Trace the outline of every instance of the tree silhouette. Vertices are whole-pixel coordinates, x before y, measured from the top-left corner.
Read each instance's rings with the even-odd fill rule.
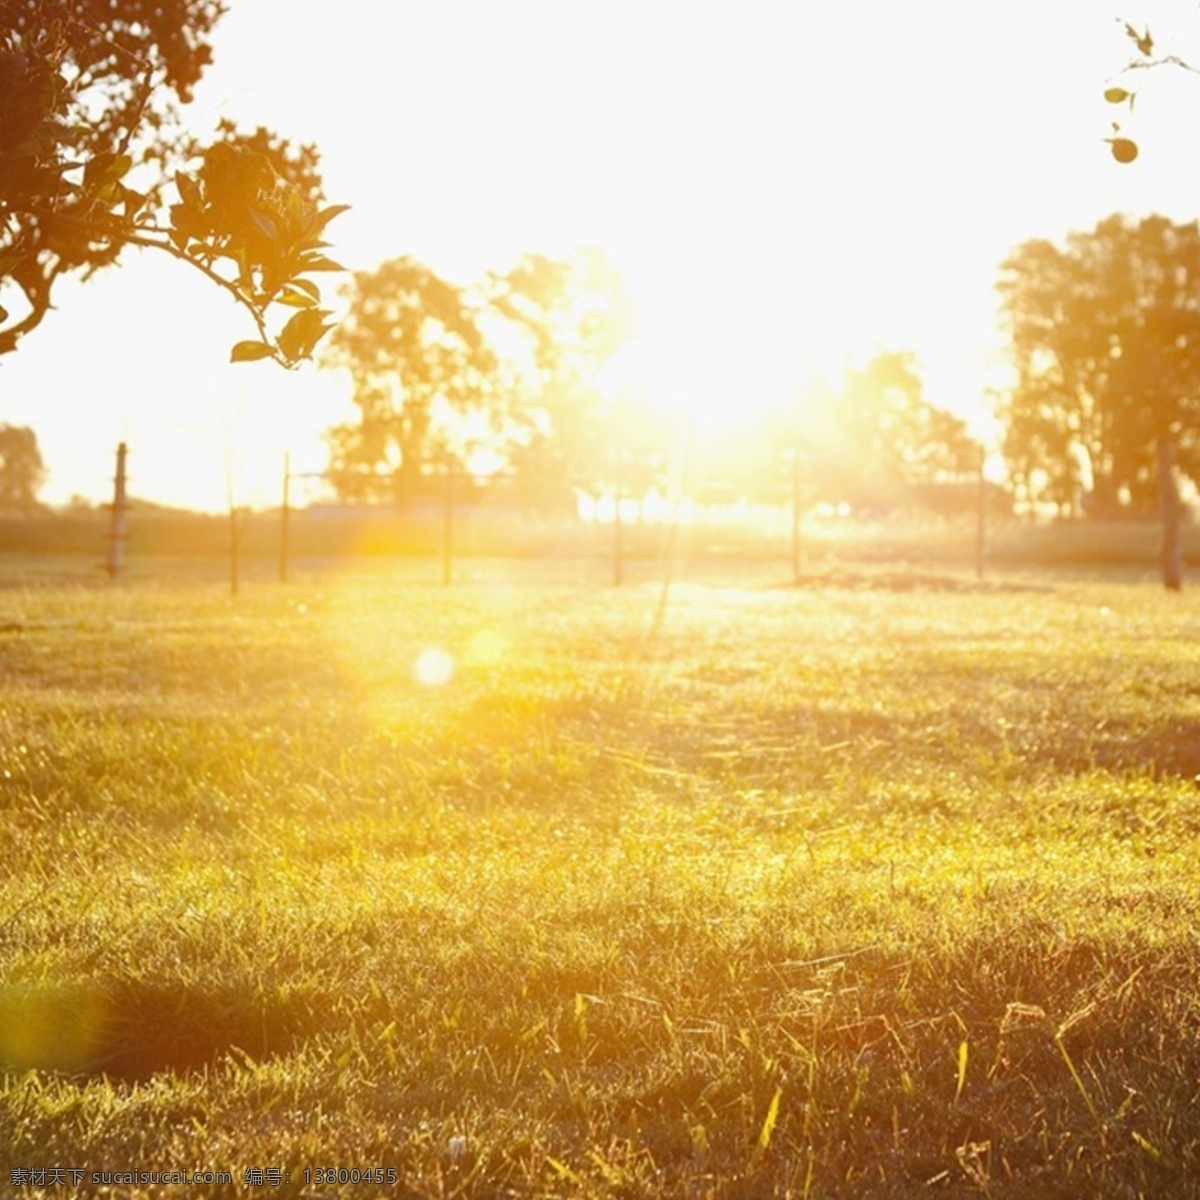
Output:
[[[625,397],[605,393],[599,378],[614,355],[630,338],[635,322],[633,305],[623,280],[610,260],[599,249],[580,249],[563,261],[529,253],[507,272],[490,276],[486,289],[490,305],[522,336],[526,350],[518,387],[519,401],[513,411],[514,437],[509,452],[519,491],[540,508],[573,507],[576,488],[595,493],[638,486],[650,470],[658,442],[645,411]]]
[[[46,472],[35,433],[31,428],[0,424],[0,510],[25,510],[36,506],[38,491],[45,481]]]
[[[333,335],[324,358],[327,365],[346,368],[354,383],[354,402],[359,410],[359,421],[330,430],[331,474],[341,496],[391,496],[402,504],[412,500],[431,464],[449,454],[461,459],[465,448],[455,433],[454,418],[473,410],[487,412],[500,396],[499,361],[481,326],[481,302],[412,258],[402,257],[384,263],[374,271],[356,272],[350,291],[350,311]]]
[[[0,353],[8,353],[47,316],[56,280],[73,273],[86,277],[113,263],[129,244],[152,248],[186,263],[229,294],[252,318],[258,337],[233,347],[233,361],[273,358],[287,367],[307,359],[329,326],[312,273],[341,269],[324,255],[324,228],[345,206],[321,208],[314,150],[293,148],[264,129],[241,136],[226,122],[208,147],[180,135],[177,116],[211,59],[211,34],[226,6],[217,0],[0,0]],[[294,311],[277,331],[267,313],[276,304]]]
[[[1112,215],[1090,232],[1070,234],[1061,248],[1041,239],[1020,246],[1004,265],[1000,286],[1007,315],[1017,379],[1007,399],[1005,452],[1016,478],[1028,488],[1038,472],[1048,481],[1047,495],[1071,509],[1091,477],[1089,505],[1099,511],[1160,509],[1164,522],[1164,581],[1172,588],[1180,586],[1176,471],[1200,481],[1200,399],[1195,382],[1200,374],[1200,227],[1195,223],[1177,225],[1158,215],[1136,222]]]
[[[978,472],[979,450],[961,418],[928,402],[916,357],[908,352],[887,351],[876,354],[863,365],[847,367],[838,386],[821,388],[820,404],[800,422],[776,419],[776,460],[786,447],[788,456],[800,452],[804,460],[805,492],[816,500],[836,504],[847,503],[856,511],[885,510],[911,502],[920,490],[934,484],[958,480]],[[777,491],[787,491],[791,465],[777,463]]]
[[[838,401],[839,424],[854,447],[862,483],[879,487],[930,482],[940,477],[957,477],[973,471],[979,454],[961,419],[925,400],[922,380],[914,355],[902,351],[877,354],[862,368],[848,371]]]
[[[815,504],[847,505],[859,514],[937,503],[940,486],[978,480],[980,449],[960,417],[927,401],[917,360],[911,352],[879,352],[862,365],[848,366],[835,384],[822,377],[813,379],[796,405],[779,405],[723,434],[718,444],[706,446],[697,473],[704,481],[704,498],[719,502],[747,501],[764,505],[806,507]]]

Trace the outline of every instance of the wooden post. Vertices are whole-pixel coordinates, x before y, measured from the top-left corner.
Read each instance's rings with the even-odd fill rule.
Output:
[[[1176,474],[1176,450],[1174,438],[1170,433],[1163,433],[1157,438],[1157,472],[1162,528],[1162,569],[1164,586],[1169,590],[1178,591],[1182,590],[1182,565],[1180,523],[1180,504]]]
[[[279,582],[286,582],[288,577],[290,498],[290,455],[285,452],[282,491],[279,556]]]
[[[617,458],[614,505],[613,586],[621,586],[623,581],[623,559],[624,545],[622,511],[621,513],[624,488],[624,454],[618,450]]]
[[[236,505],[231,501],[229,508],[230,526],[230,582],[231,596],[236,597],[239,591],[239,514]]]
[[[802,575],[802,554],[801,503],[800,452],[798,443],[794,443],[792,449],[791,477],[792,493],[791,505],[792,511],[792,558],[793,582],[799,585]]]
[[[977,579],[981,581],[984,577],[986,544],[986,480],[985,473],[986,451],[982,443],[979,447],[979,458],[977,500],[977,513],[975,558]]]
[[[107,560],[107,570],[110,579],[116,580],[121,570],[125,532],[125,520],[127,508],[127,473],[126,469],[127,455],[127,444],[122,442],[118,445],[116,459],[116,469]]]
[[[443,505],[442,560],[442,583],[447,586],[452,583],[453,521],[454,481],[454,466],[453,457],[448,450],[445,454]]]

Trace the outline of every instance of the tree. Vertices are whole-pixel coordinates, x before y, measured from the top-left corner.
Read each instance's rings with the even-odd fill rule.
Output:
[[[923,394],[923,384],[914,355],[902,351],[877,354],[862,368],[848,371],[838,403],[840,425],[854,446],[864,481],[885,485],[922,483],[941,478],[962,476],[972,471],[977,463],[977,448],[967,434],[964,420],[927,402]]]
[[[411,258],[398,258],[356,275],[349,291],[350,311],[330,342],[323,362],[350,371],[359,420],[330,430],[331,470],[340,494],[348,496],[391,495],[402,503],[412,496],[436,460],[464,461],[469,442],[483,440],[507,455],[516,476],[516,490],[539,507],[554,506],[571,497],[571,488],[613,478],[612,448],[616,403],[600,391],[594,378],[627,333],[629,302],[614,268],[598,251],[582,251],[563,261],[527,254],[508,273],[490,273],[477,287],[458,287]]]
[[[1116,215],[1100,222],[1092,232],[1070,234],[1061,248],[1041,239],[1020,246],[1003,266],[1000,286],[1008,321],[1016,379],[1005,404],[1005,451],[1016,479],[1030,491],[1040,473],[1049,497],[1072,511],[1089,490],[1089,506],[1098,511],[1160,509],[1164,527],[1163,580],[1170,589],[1180,587],[1177,472],[1200,481],[1200,229],[1195,222],[1179,226],[1157,215],[1137,222]]]
[[[978,470],[979,450],[961,418],[926,401],[916,358],[909,352],[881,352],[861,366],[846,369],[840,387],[825,390],[822,409],[789,436],[780,435],[777,444],[802,451],[809,487],[826,503],[846,503],[856,510],[886,509],[913,499],[918,488],[962,479]]]
[[[35,433],[31,428],[0,424],[0,510],[25,510],[35,507],[37,493],[45,481],[47,475]]]
[[[803,403],[772,408],[753,423],[723,434],[719,442],[708,447],[700,468],[706,498],[723,502],[745,501],[800,510],[814,503],[845,505],[858,514],[945,505],[946,486],[978,481],[980,449],[960,417],[927,401],[916,357],[908,352],[879,352],[863,365],[848,366],[837,385],[818,377],[805,389]]]
[[[597,492],[632,489],[648,478],[662,446],[643,408],[624,396],[607,395],[599,380],[611,360],[632,335],[635,319],[633,304],[620,273],[600,250],[580,249],[563,261],[536,254],[525,255],[509,272],[490,276],[485,289],[490,306],[520,334],[526,350],[517,369],[520,401],[512,413],[513,431],[509,453],[520,490],[540,508],[574,507],[575,489]]]
[[[177,116],[211,59],[211,34],[226,6],[219,0],[0,0],[0,283],[0,354],[9,353],[47,316],[56,280],[71,273],[87,277],[116,261],[127,245],[148,247],[184,262],[229,294],[250,316],[259,337],[234,346],[233,361],[272,358],[288,367],[308,358],[330,325],[311,273],[341,269],[324,255],[323,229],[345,206],[321,208],[315,150],[294,148],[265,130],[243,136],[225,122],[207,148],[179,134]],[[274,333],[267,315],[274,304],[298,310]]]
[[[350,288],[350,310],[330,341],[324,363],[349,370],[360,420],[330,431],[331,471],[339,494],[349,496],[390,495],[403,505],[413,498],[434,461],[449,456],[461,461],[467,452],[459,419],[472,410],[486,413],[499,391],[499,359],[482,332],[480,301],[409,256],[387,261],[374,271],[357,272]]]

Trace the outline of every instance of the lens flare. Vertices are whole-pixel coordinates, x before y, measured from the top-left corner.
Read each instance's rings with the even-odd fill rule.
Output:
[[[73,1071],[83,1069],[101,1050],[110,1013],[108,999],[98,989],[50,986],[38,988],[5,988],[0,991],[0,1066],[17,1070],[36,1069]]]
[[[417,681],[424,685],[432,687],[446,685],[454,674],[455,663],[454,656],[444,649],[431,647],[421,652],[416,661],[414,671]]]
[[[495,667],[504,659],[508,646],[508,641],[504,636],[493,630],[482,630],[472,635],[466,653],[466,661],[472,665],[484,667]]]

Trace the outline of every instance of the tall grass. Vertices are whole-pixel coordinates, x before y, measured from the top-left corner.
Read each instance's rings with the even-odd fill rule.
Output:
[[[14,1168],[230,1170],[235,1184],[205,1186],[204,1195],[244,1194],[243,1171],[272,1167],[310,1195],[377,1195],[378,1184],[315,1181],[317,1168],[393,1168],[405,1196],[1200,1196],[1200,966],[1195,959],[1200,910],[1200,612],[1191,600],[1128,584],[1051,579],[899,588],[885,575],[805,588],[682,586],[653,638],[654,585],[608,590],[510,573],[443,589],[421,582],[414,567],[249,587],[234,606],[215,582],[0,587],[0,972],[0,1187]],[[447,683],[420,683],[413,666],[430,647],[455,657]],[[184,1194],[141,1184],[121,1195]]]

